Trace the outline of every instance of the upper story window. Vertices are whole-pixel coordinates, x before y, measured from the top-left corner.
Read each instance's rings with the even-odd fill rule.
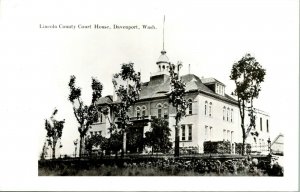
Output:
[[[210,102],[209,105],[209,115],[211,118],[212,114],[212,102]]]
[[[230,109],[228,107],[227,109],[227,121],[229,121],[229,113]]]
[[[105,120],[105,116],[101,113],[99,113],[98,119],[98,123],[103,123]]]
[[[139,117],[141,116],[141,112],[140,107],[136,107],[136,116]]]
[[[267,118],[266,123],[267,132],[269,132],[269,122]]]
[[[205,107],[204,114],[207,115],[207,107],[208,103],[209,102],[205,101]]]
[[[158,111],[158,118],[162,118],[162,105],[160,104],[157,105]]]
[[[231,116],[230,121],[233,122],[233,109],[231,109],[231,114],[230,118]]]
[[[262,117],[260,117],[260,131],[262,131],[263,130],[262,125]]]
[[[141,111],[142,115],[142,116],[146,116],[146,110],[147,110],[146,106],[142,106],[142,111],[141,109],[142,113]]]
[[[192,99],[189,99],[188,102],[188,114],[190,114],[191,116],[192,112]]]
[[[224,105],[223,110],[223,119],[225,122],[226,111],[226,107]]]
[[[165,102],[164,107],[164,113],[163,111],[164,115],[164,118],[167,119],[168,117],[168,106]]]

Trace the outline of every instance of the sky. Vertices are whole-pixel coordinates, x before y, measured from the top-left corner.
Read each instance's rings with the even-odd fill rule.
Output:
[[[52,115],[54,108],[58,109],[57,119],[66,119],[62,140],[62,153],[73,153],[73,141],[79,137],[77,129],[78,125],[72,111],[72,106],[68,99],[68,84],[71,74],[76,76],[76,85],[82,88],[82,98],[86,104],[90,103],[92,93],[91,86],[91,77],[95,77],[104,84],[103,95],[113,94],[112,75],[119,71],[122,63],[133,62],[136,70],[141,72],[143,82],[149,81],[150,74],[157,71],[156,62],[162,49],[162,34],[163,18],[165,14],[165,49],[171,62],[183,61],[182,74],[188,74],[190,65],[190,72],[200,77],[213,77],[226,84],[226,93],[230,94],[234,89],[234,83],[229,78],[231,66],[249,52],[267,70],[259,98],[254,104],[258,108],[270,114],[270,123],[271,141],[281,132],[285,137],[285,149],[291,149],[298,140],[299,94],[299,2],[295,0],[246,0],[158,1],[85,1],[37,1],[1,0],[0,5],[0,32],[1,70],[0,80],[2,89],[0,111],[5,117],[2,123],[1,146],[11,146],[1,148],[4,154],[23,156],[31,155],[23,161],[30,164],[38,159],[46,133],[43,122]],[[142,30],[66,29],[50,29],[40,28],[40,25],[60,25],[70,25],[114,25],[154,25],[155,29]],[[14,137],[12,145],[9,138]],[[15,173],[7,172],[11,177]],[[10,159],[4,161],[10,164]]]

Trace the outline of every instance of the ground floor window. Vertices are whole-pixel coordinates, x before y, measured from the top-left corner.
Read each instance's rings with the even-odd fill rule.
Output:
[[[192,124],[188,125],[188,140],[191,141],[192,139],[192,125],[190,125]]]
[[[185,125],[181,125],[182,135],[182,139],[180,140],[184,141],[185,139]]]

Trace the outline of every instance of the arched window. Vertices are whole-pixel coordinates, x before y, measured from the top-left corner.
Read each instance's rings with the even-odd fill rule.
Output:
[[[136,107],[136,116],[139,117],[140,117],[141,114],[139,113],[141,113],[140,108],[141,107]]]
[[[192,112],[192,99],[189,99],[188,102],[188,114],[190,114],[191,116]]]
[[[205,101],[205,113],[203,114],[207,115],[207,107],[208,103],[209,102]]]
[[[168,117],[168,106],[165,102],[164,107],[164,118],[167,119]]]
[[[104,122],[103,121],[103,115],[104,114],[100,113],[100,123]]]
[[[231,109],[231,122],[233,122],[233,109]]]
[[[212,102],[210,102],[209,107],[209,115],[211,118],[212,114]]]
[[[226,111],[226,107],[224,105],[223,110],[223,119],[225,122]]]
[[[146,116],[146,110],[147,110],[146,106],[142,106],[142,116]]]
[[[160,104],[157,105],[158,111],[158,118],[162,118],[162,105]]]

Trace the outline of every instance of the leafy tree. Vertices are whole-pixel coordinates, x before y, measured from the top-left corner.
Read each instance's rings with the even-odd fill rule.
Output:
[[[58,121],[53,117],[57,114],[58,110],[56,109],[55,109],[51,117],[50,116],[50,121],[46,119],[45,122],[45,128],[47,132],[47,137],[48,145],[51,147],[52,151],[52,158],[55,159],[56,145],[58,140],[61,139],[63,129],[65,121],[65,120]],[[44,151],[44,148],[43,149]]]
[[[184,99],[185,89],[185,85],[181,80],[179,75],[179,71],[182,64],[178,62],[179,63],[175,66],[174,64],[170,64],[169,66],[170,80],[171,90],[169,94],[169,101],[173,106],[176,110],[175,121],[175,143],[174,156],[177,157],[179,156],[179,123],[182,118],[186,115],[186,110],[188,106],[188,102]],[[177,65],[177,73],[175,70]]]
[[[92,101],[90,105],[85,105],[82,100],[81,97],[81,90],[80,88],[75,86],[75,82],[76,78],[75,76],[71,76],[70,80],[69,85],[70,90],[69,99],[73,106],[73,111],[77,121],[79,124],[78,130],[80,135],[79,156],[80,157],[81,157],[83,152],[84,138],[85,137],[88,130],[93,123],[96,122],[99,116],[99,112],[102,112],[100,108],[96,106],[95,102],[101,97],[103,87],[101,83],[96,79],[92,77],[92,82],[91,86],[93,91],[92,96]]]
[[[235,63],[233,65],[231,72],[230,79],[235,81],[236,87],[234,92],[238,99],[238,103],[241,119],[241,125],[243,136],[243,143],[242,154],[245,155],[245,141],[249,134],[251,132],[252,135],[257,135],[258,132],[254,133],[250,131],[255,128],[255,117],[254,113],[253,100],[258,97],[261,90],[260,84],[264,81],[264,77],[266,73],[266,70],[262,68],[262,67],[256,59],[249,54],[246,54],[242,59]],[[245,127],[245,112],[247,111],[249,112],[250,122],[248,127]]]
[[[126,152],[126,134],[131,124],[130,119],[128,115],[129,108],[139,99],[139,95],[141,90],[140,72],[135,72],[133,63],[124,64],[121,65],[121,71],[118,73],[114,74],[113,84],[115,89],[115,92],[118,97],[118,99],[117,103],[113,106],[113,110],[119,124],[119,131],[123,138],[123,142],[122,155],[123,157],[125,150]],[[122,82],[117,83],[118,78],[120,78]],[[116,126],[112,126],[112,128],[116,128]]]
[[[115,131],[111,133],[110,138],[107,139],[103,144],[103,145],[102,149],[106,151],[106,154],[110,154],[110,150],[111,151],[115,154],[116,159],[117,157],[118,152],[122,149],[123,140],[121,139],[123,139],[123,135],[119,132],[117,131]]]
[[[45,141],[44,143],[40,157],[41,160],[44,160],[46,155],[47,155],[47,143],[49,143]]]
[[[172,144],[170,140],[171,130],[169,127],[168,121],[164,120],[166,119],[158,118],[154,118],[152,122],[151,123],[151,127],[150,131],[146,132],[145,135],[145,142],[147,146],[151,146],[152,148],[152,155],[154,151],[160,151],[165,153],[169,151],[172,147]]]
[[[93,135],[89,137],[86,137],[85,142],[85,148],[91,157],[93,147],[100,147],[100,148],[103,152],[103,149],[104,143],[108,142],[106,141],[107,139],[99,134],[95,135]]]
[[[126,135],[127,137],[126,142],[127,140],[127,151],[129,150],[131,152],[141,152],[143,150],[144,142],[143,133],[140,128],[133,127],[129,127],[128,131]]]

